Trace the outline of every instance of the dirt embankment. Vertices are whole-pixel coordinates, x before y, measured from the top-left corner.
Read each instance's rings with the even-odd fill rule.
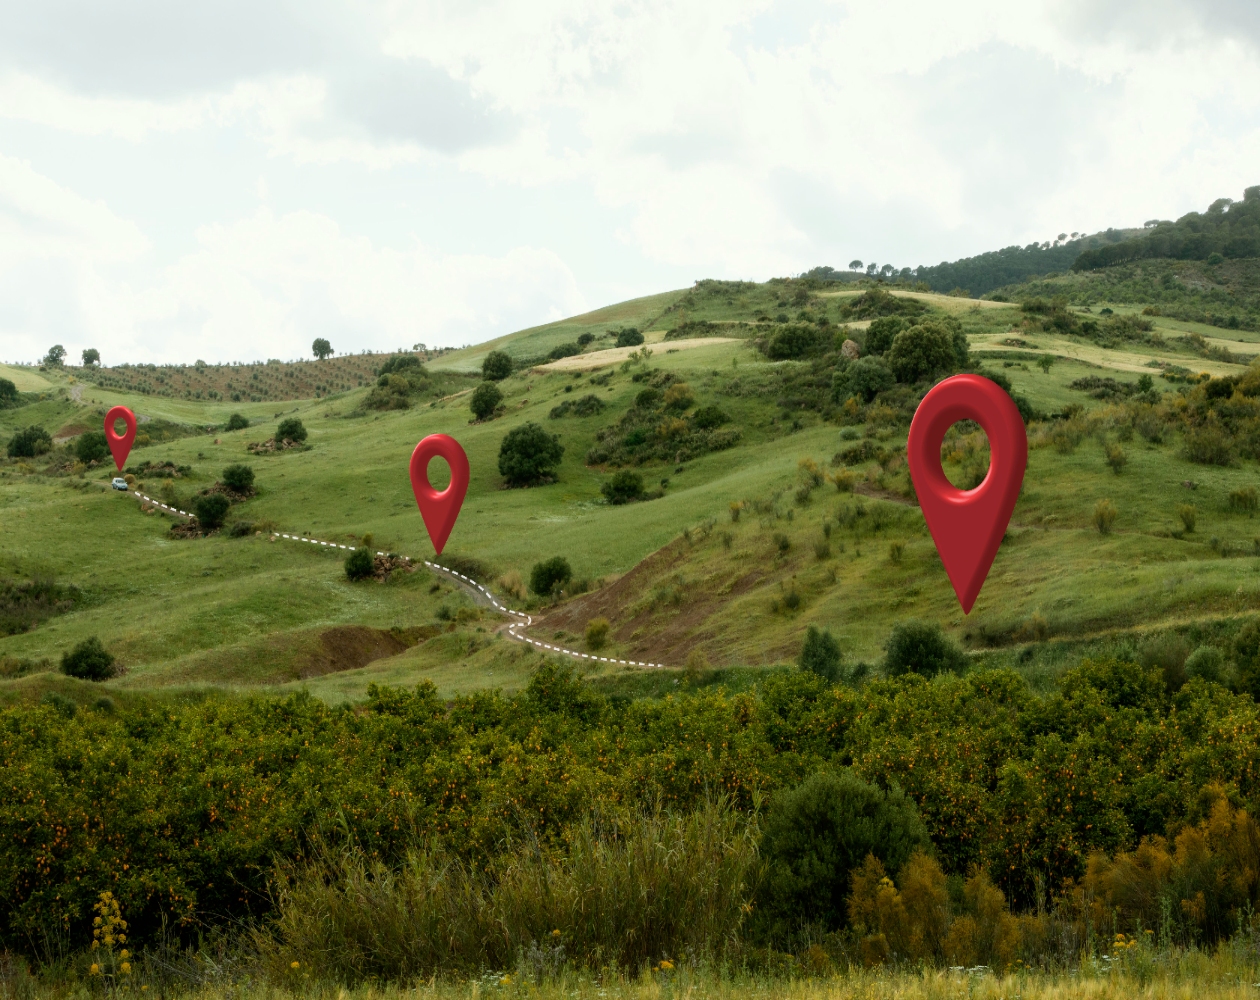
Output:
[[[385,630],[375,629],[364,626],[346,625],[327,629],[320,634],[318,647],[310,656],[307,664],[300,672],[300,678],[305,679],[362,667],[376,660],[398,654],[437,633],[437,628],[424,628]]]

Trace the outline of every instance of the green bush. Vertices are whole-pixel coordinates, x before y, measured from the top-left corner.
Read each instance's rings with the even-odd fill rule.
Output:
[[[1230,509],[1242,513],[1247,513],[1250,517],[1256,511],[1258,504],[1258,495],[1255,487],[1247,486],[1231,491],[1228,495],[1228,501]]]
[[[352,581],[360,580],[371,576],[374,571],[374,559],[370,551],[365,547],[358,547],[347,556],[344,563],[344,569],[347,578]]]
[[[225,426],[226,431],[233,431],[248,428],[250,424],[249,420],[239,413],[232,413]]]
[[[830,632],[809,625],[797,663],[801,670],[810,671],[832,683],[838,679],[841,671],[842,657],[839,645]]]
[[[873,319],[868,327],[865,335],[864,354],[882,356],[887,352],[896,336],[910,324],[906,319],[896,316],[886,316]]]
[[[302,421],[294,416],[281,421],[278,426],[276,436],[277,442],[288,441],[300,443],[306,441],[308,433]]]
[[[772,937],[783,938],[808,922],[835,931],[847,924],[846,904],[852,873],[872,853],[890,870],[898,870],[916,849],[932,849],[928,833],[911,800],[894,784],[887,792],[847,771],[839,773],[823,772],[815,774],[798,787],[775,796],[768,813],[760,849],[766,868],[763,890],[761,924]]]
[[[77,704],[71,699],[55,691],[48,691],[40,699],[41,704],[46,705],[52,708],[65,719],[73,719],[77,713]]]
[[[230,502],[227,497],[220,493],[213,493],[206,495],[199,495],[193,499],[193,511],[201,528],[208,531],[221,527],[231,506]]]
[[[639,473],[625,469],[617,472],[601,486],[601,492],[609,504],[620,505],[644,499],[643,477]]]
[[[502,351],[494,350],[489,352],[483,361],[482,369],[483,379],[490,381],[500,381],[510,376],[513,370],[513,362],[511,356]]]
[[[615,347],[632,347],[644,344],[644,337],[641,332],[634,328],[623,328],[617,332],[615,343]]]
[[[547,355],[548,360],[559,360],[564,358],[578,355],[582,353],[581,347],[577,343],[569,342],[558,345],[550,350]]]
[[[1190,677],[1195,677],[1214,683],[1221,683],[1224,678],[1225,661],[1222,652],[1214,646],[1203,645],[1195,649],[1184,662],[1185,673]]]
[[[549,596],[571,580],[572,572],[570,565],[564,557],[556,556],[550,559],[537,563],[532,567],[530,575],[530,590],[538,596]]]
[[[405,353],[392,356],[383,363],[377,374],[381,376],[393,374],[418,375],[422,376],[427,374],[419,358],[412,354]]]
[[[92,681],[104,681],[115,675],[115,658],[103,646],[98,637],[89,637],[78,644],[71,650],[63,653],[61,664],[62,673],[80,679]]]
[[[502,401],[503,397],[502,393],[494,382],[486,380],[480,383],[472,393],[470,401],[470,408],[475,420],[483,421],[492,417]]]
[[[908,621],[895,625],[886,644],[885,670],[890,677],[910,673],[929,676],[945,672],[959,673],[965,668],[967,661],[965,654],[945,635],[938,624],[915,621]]]
[[[553,478],[565,450],[557,435],[550,434],[538,424],[531,421],[508,432],[500,446],[498,465],[499,471],[511,486],[525,486],[546,481]]]
[[[570,415],[577,417],[587,417],[596,415],[602,412],[606,407],[605,403],[597,396],[593,394],[587,394],[576,400],[566,400],[554,407],[549,413],[549,418],[558,419]]]
[[[255,479],[255,475],[251,466],[237,463],[225,467],[222,472],[222,481],[224,485],[239,493],[244,493],[252,489]]]
[[[1234,444],[1229,434],[1218,426],[1211,425],[1187,430],[1184,437],[1183,450],[1185,457],[1192,462],[1200,464],[1227,466],[1233,464],[1236,458]]]
[[[1184,684],[1187,676],[1186,663],[1192,649],[1183,637],[1174,632],[1166,632],[1149,638],[1142,644],[1139,654],[1139,662],[1144,668],[1159,670],[1169,691],[1177,691]]]
[[[958,368],[958,359],[951,330],[933,321],[927,321],[919,325],[913,326],[897,334],[885,356],[889,367],[898,382],[911,383],[934,379]]]
[[[0,409],[10,408],[16,406],[20,398],[16,385],[10,379],[0,378]]]
[[[597,651],[603,648],[606,644],[610,629],[610,622],[605,617],[597,617],[587,622],[584,634],[584,638],[587,648],[593,651]]]
[[[10,440],[8,444],[8,456],[22,458],[39,456],[49,452],[52,447],[51,437],[42,426],[30,426],[17,432]]]
[[[78,460],[85,463],[104,460],[110,456],[110,451],[103,431],[87,431],[78,437],[75,443],[75,455]]]
[[[731,417],[716,405],[707,405],[696,410],[692,418],[695,426],[702,429],[710,429],[718,427],[730,421]]]
[[[838,371],[833,375],[832,386],[833,399],[839,403],[852,396],[866,403],[871,400],[879,393],[890,389],[896,384],[896,378],[886,362],[881,357],[863,356],[852,362],[842,371]]]

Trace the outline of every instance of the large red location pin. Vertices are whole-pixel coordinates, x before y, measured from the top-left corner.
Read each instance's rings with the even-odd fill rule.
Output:
[[[1006,530],[1021,487],[1027,464],[1027,438],[1022,417],[1008,393],[995,383],[978,375],[961,374],[942,381],[929,391],[914,414],[908,437],[907,454],[911,475],[923,514],[964,613],[968,615],[986,578]],[[983,428],[990,444],[990,468],[980,486],[968,491],[959,490],[947,480],[941,464],[941,445],[950,426],[963,419],[973,420]]]
[[[104,425],[105,438],[116,463],[118,470],[122,471],[137,433],[137,424],[135,415],[129,408],[119,405],[110,409],[105,416]],[[126,432],[120,436],[115,432],[115,422],[120,419],[126,423]]]
[[[440,555],[458,517],[469,483],[469,463],[464,449],[450,435],[434,434],[422,439],[414,449],[410,462],[410,477],[418,506],[436,552]],[[434,457],[442,457],[450,467],[451,478],[448,487],[440,492],[434,489],[428,479],[428,465]]]

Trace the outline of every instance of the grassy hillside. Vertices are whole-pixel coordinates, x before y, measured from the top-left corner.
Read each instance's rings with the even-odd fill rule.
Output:
[[[149,688],[307,689],[331,700],[360,699],[370,683],[410,684],[431,678],[443,692],[523,685],[539,655],[502,635],[500,621],[424,570],[394,573],[387,583],[350,583],[330,550],[269,539],[272,529],[350,544],[370,533],[373,547],[422,557],[432,552],[408,482],[406,464],[416,441],[434,431],[456,435],[472,460],[470,491],[447,549],[520,607],[519,583],[538,560],[562,554],[574,568],[575,591],[532,634],[581,649],[587,620],[608,617],[616,655],[682,665],[697,651],[715,668],[758,668],[794,658],[808,624],[831,628],[851,661],[877,662],[891,625],[910,616],[938,622],[974,653],[1049,678],[1071,652],[1095,644],[1138,643],[1143,630],[1176,626],[1208,639],[1229,632],[1257,601],[1256,521],[1228,497],[1256,479],[1252,458],[1214,466],[1190,462],[1174,418],[1157,441],[1144,438],[1117,399],[1095,399],[1079,380],[1113,378],[1123,395],[1141,372],[1156,375],[1154,389],[1170,401],[1194,386],[1176,373],[1243,374],[1245,365],[1203,356],[1221,331],[1160,315],[1149,318],[1158,337],[1111,348],[1078,336],[1034,330],[1018,305],[900,292],[935,316],[954,316],[987,370],[1003,373],[1045,420],[1033,422],[1029,471],[1010,533],[972,616],[962,617],[910,494],[901,451],[913,402],[902,392],[847,413],[830,395],[830,376],[810,361],[768,361],[755,342],[787,323],[827,324],[861,340],[868,321],[851,318],[862,284],[827,293],[806,281],[759,284],[715,282],[623,304],[429,360],[432,377],[403,410],[363,410],[381,356],[267,365],[258,401],[167,395],[116,387],[114,373],[15,369],[32,380],[28,405],[0,412],[0,438],[33,423],[66,437],[98,425],[106,406],[125,402],[154,433],[130,460],[187,469],[167,486],[182,504],[238,461],[255,468],[257,495],[234,506],[228,522],[250,528],[197,539],[173,538],[167,517],[104,487],[113,465],[77,469],[63,446],[38,459],[8,459],[0,468],[0,574],[15,585],[41,578],[78,591],[28,631],[0,637],[4,698],[37,697],[52,686],[89,697],[48,668],[74,643],[98,635],[127,671],[104,686],[122,696]],[[617,425],[646,384],[687,383],[696,408],[718,406],[739,436],[734,447],[638,467],[657,500],[610,507],[600,491],[616,469],[586,462],[601,430]],[[471,374],[492,346],[529,359],[590,331],[595,351],[624,325],[646,330],[649,351],[605,366],[547,365],[505,379],[502,415],[470,424]],[[559,435],[566,450],[554,484],[505,490],[496,459],[505,432],[529,420]],[[308,448],[258,456],[247,451],[292,415],[309,429]],[[962,478],[987,462],[983,441],[958,439],[947,471]],[[548,416],[560,403],[595,395],[604,407],[592,416]],[[724,337],[685,350],[664,338],[680,326]],[[1101,537],[1093,524],[1094,508],[1106,498],[1118,509],[1112,533]],[[825,474],[848,472],[852,486],[812,485],[807,460]],[[624,668],[601,667],[604,683],[634,688]],[[1176,507],[1189,502],[1198,511],[1195,531],[1182,530]],[[250,370],[229,368],[214,389],[223,398],[228,377],[254,382]],[[219,429],[235,411],[254,425],[231,433]],[[141,472],[138,484],[155,497],[165,480]],[[1127,461],[1118,475],[1107,463],[1107,449],[1119,447]],[[1235,354],[1260,337],[1240,330],[1231,341]],[[1074,405],[1084,410],[1069,421],[1048,419]],[[1070,448],[1054,436],[1070,424]]]

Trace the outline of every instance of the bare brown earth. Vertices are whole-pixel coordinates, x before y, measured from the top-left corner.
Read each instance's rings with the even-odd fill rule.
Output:
[[[299,677],[306,679],[341,671],[360,668],[378,659],[395,655],[407,649],[411,644],[402,637],[391,632],[362,626],[346,625],[325,630],[320,634],[318,647],[311,653],[308,663],[301,671]]]

